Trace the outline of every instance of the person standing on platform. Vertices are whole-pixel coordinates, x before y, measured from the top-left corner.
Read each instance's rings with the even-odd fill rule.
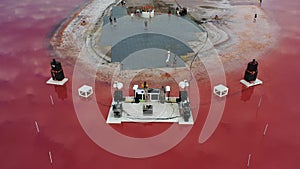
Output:
[[[142,82],[142,88],[144,88],[145,94],[145,99],[144,97],[145,101],[149,101],[148,90],[149,86],[147,82],[145,80],[143,84]]]
[[[160,103],[164,104],[166,96],[166,92],[164,86],[162,86],[160,90],[160,97],[159,95],[160,99]]]

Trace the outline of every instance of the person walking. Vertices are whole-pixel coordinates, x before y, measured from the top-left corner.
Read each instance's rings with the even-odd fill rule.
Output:
[[[259,5],[261,8],[262,0],[258,0],[259,4]]]
[[[144,21],[145,29],[146,30],[147,30],[148,22],[147,20]]]
[[[173,66],[176,70],[177,60],[176,54],[173,59]]]
[[[165,62],[166,62],[166,65],[168,68],[170,59],[171,54],[169,50],[167,53],[167,58]]]
[[[109,19],[111,26],[113,23],[113,21],[111,16],[110,15]]]
[[[255,13],[253,22],[255,23],[257,20],[257,13]]]

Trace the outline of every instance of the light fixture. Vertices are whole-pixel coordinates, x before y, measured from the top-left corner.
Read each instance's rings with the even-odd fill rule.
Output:
[[[119,90],[123,88],[123,83],[116,81],[114,81],[113,86],[113,88],[115,88]]]
[[[179,82],[179,87],[183,89],[186,89],[184,88],[189,87],[189,82],[186,80],[182,81]]]

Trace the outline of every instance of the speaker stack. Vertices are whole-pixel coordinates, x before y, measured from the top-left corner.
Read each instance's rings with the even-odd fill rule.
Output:
[[[60,62],[57,62],[54,58],[50,64],[51,64],[51,75],[53,80],[61,81],[65,78],[63,70]]]
[[[248,63],[247,68],[245,72],[244,79],[245,80],[248,82],[251,82],[256,80],[258,73],[258,63],[254,58],[252,61]]]

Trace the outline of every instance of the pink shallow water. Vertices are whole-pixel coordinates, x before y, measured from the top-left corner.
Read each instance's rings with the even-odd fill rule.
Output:
[[[65,88],[51,86],[44,84],[49,77],[49,62],[52,57],[48,45],[47,38],[56,25],[78,4],[82,3],[82,0],[58,1],[40,1],[30,0],[19,2],[5,0],[0,3],[1,14],[0,67],[0,165],[0,169],[39,168],[55,168],[59,169],[72,168],[80,169],[91,168],[199,168],[207,169],[232,168],[246,168],[248,154],[252,154],[251,163],[251,168],[263,169],[268,168],[280,169],[293,168],[300,168],[298,161],[300,154],[300,136],[298,130],[300,126],[300,107],[298,99],[300,91],[297,87],[300,80],[299,57],[300,27],[299,1],[295,0],[264,2],[263,7],[273,20],[281,26],[278,44],[260,59],[259,76],[265,83],[252,89],[243,89],[238,82],[242,75],[242,69],[226,75],[228,85],[232,92],[227,98],[225,110],[221,122],[212,137],[202,145],[198,143],[199,134],[204,123],[209,109],[210,91],[210,85],[199,82],[201,97],[199,114],[196,122],[189,134],[174,148],[160,155],[154,157],[141,159],[133,159],[117,156],[106,151],[95,144],[86,134],[78,122],[72,101],[72,79],[67,83]],[[164,124],[128,124],[112,127],[124,134],[139,137],[154,135],[167,129],[170,125]],[[110,88],[107,84],[97,83],[96,91],[97,97],[103,104],[99,104],[100,110],[107,110],[110,98],[103,97],[109,93],[103,92]],[[72,78],[73,65],[62,60],[65,73],[68,77]],[[34,122],[38,121],[41,132],[37,135]],[[54,164],[50,165],[48,151],[52,152]],[[263,133],[266,123],[270,124],[265,137]],[[55,106],[51,105],[49,95],[53,96]],[[261,107],[256,109],[261,97]],[[101,133],[104,138],[106,133]]]

